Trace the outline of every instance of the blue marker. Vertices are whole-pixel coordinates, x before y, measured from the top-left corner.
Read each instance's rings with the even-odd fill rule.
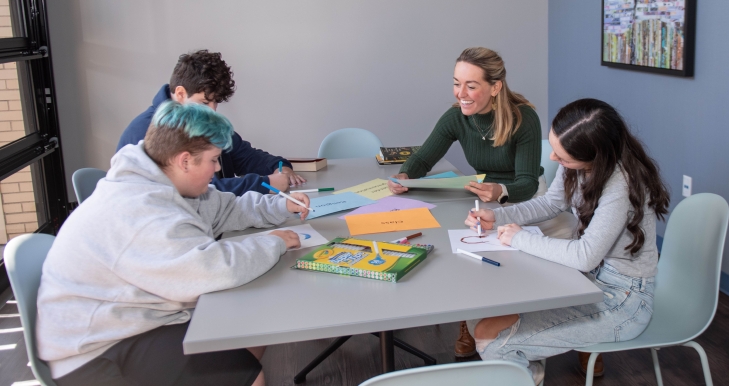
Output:
[[[306,205],[300,201],[281,191],[262,181],[261,185],[267,188],[275,193],[280,195],[293,202],[300,206],[305,208],[312,212],[314,212],[314,210],[310,208],[306,207]]]
[[[282,172],[283,161],[279,161],[278,170],[279,168],[279,173],[283,173]]]
[[[493,265],[499,267],[500,263],[496,261],[487,258],[461,249],[456,249],[457,253],[463,254],[467,256],[472,257],[476,259]]]

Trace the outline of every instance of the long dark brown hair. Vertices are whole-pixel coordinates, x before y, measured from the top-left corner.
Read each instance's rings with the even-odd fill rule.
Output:
[[[652,208],[659,219],[663,220],[668,211],[670,196],[655,161],[647,155],[641,142],[633,136],[619,113],[610,105],[602,101],[594,99],[580,99],[565,106],[557,113],[552,124],[552,130],[565,150],[574,160],[593,163],[588,177],[583,170],[564,169],[564,185],[567,202],[577,208],[579,223],[578,234],[582,237],[593,216],[606,183],[618,166],[626,177],[629,192],[628,197],[632,207],[632,215],[628,220],[627,230],[633,235],[633,241],[625,248],[633,255],[641,249],[645,240],[645,233],[639,226],[644,216],[644,205],[649,194],[648,206]],[[573,195],[578,189],[582,192],[582,200],[576,203],[572,203]],[[579,177],[583,177],[583,182],[579,184]]]

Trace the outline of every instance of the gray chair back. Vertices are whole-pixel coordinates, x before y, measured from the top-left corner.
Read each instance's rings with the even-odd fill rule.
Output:
[[[72,183],[79,205],[92,194],[99,180],[103,179],[106,175],[106,172],[102,170],[94,168],[83,168],[74,172],[72,176]]]
[[[5,247],[4,256],[7,272],[17,303],[23,328],[23,333],[29,360],[33,373],[42,385],[55,386],[48,365],[38,358],[35,340],[35,326],[37,314],[37,296],[41,278],[43,264],[55,237],[47,234],[25,234],[12,239]]]
[[[436,365],[416,368],[388,373],[375,377],[364,382],[359,386],[438,386],[447,385],[470,386],[534,386],[534,382],[527,369],[512,362],[500,361],[477,361],[479,362],[456,363],[441,365]]]
[[[327,135],[321,143],[318,153],[319,158],[337,159],[350,158],[363,158],[370,157],[374,159],[375,155],[379,153],[382,143],[378,137],[373,133],[367,130],[358,128],[343,128],[335,131]]]
[[[693,339],[702,333],[710,324],[717,310],[722,258],[729,221],[729,204],[720,196],[709,193],[699,193],[686,198],[677,205],[670,215],[659,260],[652,320],[644,334],[659,335],[664,342],[682,342]]]

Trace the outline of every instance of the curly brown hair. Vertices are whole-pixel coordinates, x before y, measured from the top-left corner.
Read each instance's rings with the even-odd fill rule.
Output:
[[[198,51],[181,55],[174,69],[169,82],[170,90],[174,90],[178,86],[184,87],[188,96],[198,93],[204,92],[206,99],[219,103],[226,102],[235,93],[235,82],[232,78],[233,74],[230,67],[223,61],[220,53],[211,53],[206,50],[200,50]]]

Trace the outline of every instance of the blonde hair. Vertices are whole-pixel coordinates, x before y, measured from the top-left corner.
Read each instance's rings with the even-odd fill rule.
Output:
[[[511,91],[508,86],[506,80],[506,71],[503,60],[495,51],[482,47],[472,47],[464,50],[455,62],[465,62],[481,68],[484,73],[484,80],[492,86],[498,81],[502,81],[502,89],[492,100],[492,104],[495,104],[494,113],[494,119],[492,125],[492,135],[491,140],[494,141],[494,147],[504,145],[518,129],[522,122],[522,115],[518,107],[522,105],[527,105],[534,109],[534,106],[524,97],[520,94]],[[460,106],[456,102],[453,106]]]

